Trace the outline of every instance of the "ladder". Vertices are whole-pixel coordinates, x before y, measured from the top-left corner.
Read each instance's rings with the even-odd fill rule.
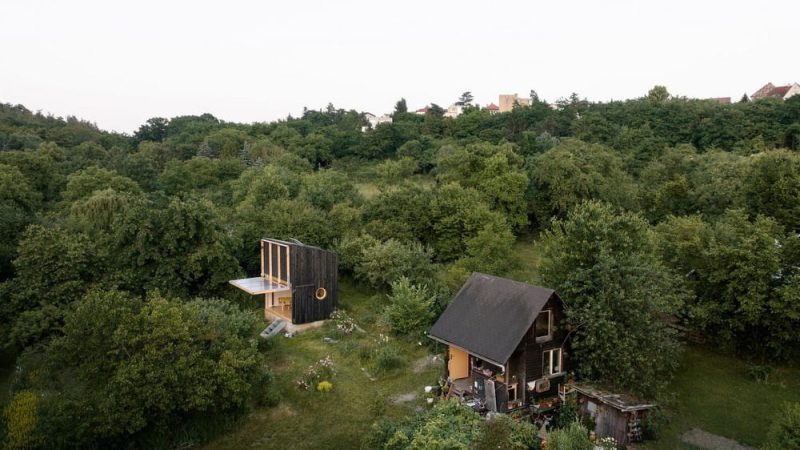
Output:
[[[271,338],[276,335],[286,327],[288,321],[280,319],[273,322],[266,328],[260,333],[260,336],[265,339]]]

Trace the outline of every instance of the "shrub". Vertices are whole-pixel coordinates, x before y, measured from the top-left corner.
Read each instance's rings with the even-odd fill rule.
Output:
[[[296,383],[298,387],[305,390],[309,390],[316,386],[321,382],[330,380],[335,377],[336,373],[334,362],[330,355],[329,355],[324,358],[311,365]]]
[[[272,373],[267,370],[262,376],[260,381],[255,389],[255,398],[258,405],[269,407],[275,406],[280,402],[281,398],[280,392],[274,381],[274,377]]]
[[[592,450],[594,446],[589,438],[587,429],[577,421],[572,423],[566,428],[554,430],[549,433],[547,441],[549,450]]]
[[[408,334],[412,335],[423,334],[429,327],[433,319],[433,308],[436,299],[426,285],[416,285],[404,276],[391,284],[392,292],[388,297],[390,304],[384,311],[384,317],[386,321],[395,332],[402,334]]]
[[[400,353],[394,344],[390,343],[389,337],[381,334],[377,340],[377,344],[374,348],[373,357],[373,364],[377,372],[387,372],[401,367],[404,365],[405,361]]]
[[[333,389],[333,385],[331,382],[327,381],[322,381],[317,384],[316,390],[317,388],[317,391],[325,393],[329,392]]]
[[[793,449],[800,448],[800,403],[786,403],[782,409],[770,426],[766,441],[762,448],[766,450]]]
[[[35,434],[38,420],[37,413],[37,409],[39,400],[37,395],[32,391],[27,390],[18,392],[4,411],[3,417],[5,424],[6,437],[4,448],[11,449],[22,449],[33,448],[37,446],[37,438]]]
[[[337,332],[346,335],[350,334],[357,329],[357,325],[353,319],[343,310],[337,309],[332,312],[330,316],[330,320],[334,327]]]

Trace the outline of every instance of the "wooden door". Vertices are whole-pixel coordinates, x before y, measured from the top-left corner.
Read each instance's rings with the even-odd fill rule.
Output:
[[[450,380],[454,380],[469,377],[469,355],[465,352],[455,347],[449,346],[448,377]]]

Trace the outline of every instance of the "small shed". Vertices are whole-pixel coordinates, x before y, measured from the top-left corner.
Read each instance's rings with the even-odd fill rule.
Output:
[[[296,241],[286,241],[264,237],[261,242],[260,266],[261,270],[260,276],[251,278],[231,280],[232,285],[252,295],[264,295],[265,307],[265,317],[269,319],[283,319],[297,325],[326,320],[338,305],[338,258],[336,253]]]
[[[612,437],[621,445],[626,445],[633,442],[638,442],[642,441],[643,425],[647,422],[647,413],[658,405],[654,403],[643,400],[628,394],[613,393],[588,384],[579,384],[574,383],[567,385],[567,390],[574,390],[577,394],[578,407],[581,414],[591,416],[595,422],[595,432],[598,437]]]

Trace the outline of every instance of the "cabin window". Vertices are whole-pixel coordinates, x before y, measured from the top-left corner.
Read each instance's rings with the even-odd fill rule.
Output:
[[[562,353],[560,348],[555,348],[543,352],[543,376],[548,376],[560,374],[562,371]]]
[[[540,313],[537,317],[534,326],[535,338],[537,342],[544,342],[548,341],[552,339],[552,314],[551,310],[545,310]]]
[[[327,292],[325,288],[323,288],[321,287],[317,289],[315,295],[317,300],[324,300],[327,296]]]

